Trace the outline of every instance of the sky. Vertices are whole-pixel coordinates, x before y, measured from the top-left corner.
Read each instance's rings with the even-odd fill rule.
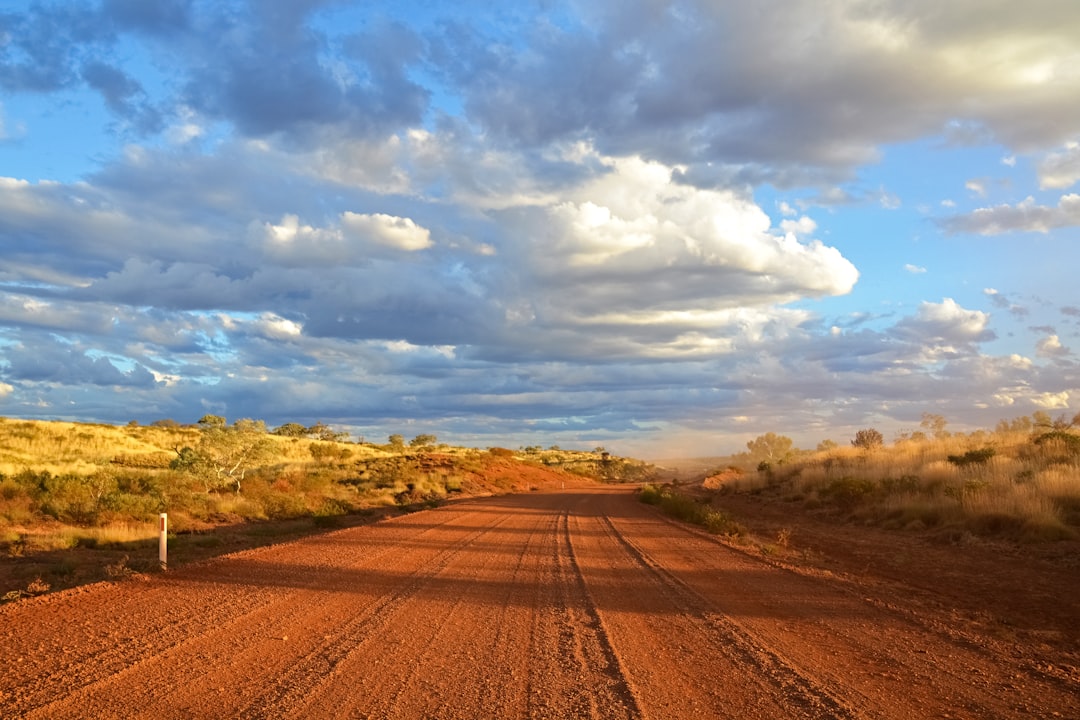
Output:
[[[1041,410],[1056,416],[1080,409],[1080,4],[1072,0],[622,0],[483,2],[279,0],[99,0],[8,2],[0,10],[0,416],[108,422],[194,421],[206,414],[333,426],[372,441],[426,433],[463,445],[603,447],[637,457],[724,454],[769,431],[785,434],[807,449],[828,438],[846,444],[860,428],[877,427],[888,440],[918,428],[923,413],[941,414],[954,430],[973,430]]]

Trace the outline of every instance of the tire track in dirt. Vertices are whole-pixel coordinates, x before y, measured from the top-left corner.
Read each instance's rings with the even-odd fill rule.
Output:
[[[458,597],[443,603],[436,617],[422,587],[401,622],[409,622],[411,637],[402,637],[396,623],[387,626],[383,635],[396,644],[393,654],[372,646],[369,652],[353,652],[312,693],[313,700],[292,710],[290,716],[323,716],[335,709],[380,718],[570,717],[579,718],[626,718],[622,702],[611,702],[602,690],[607,681],[590,660],[590,632],[579,627],[584,597],[570,586],[566,550],[560,547],[560,532],[565,526],[565,514],[521,512],[512,501],[495,501],[489,509],[508,514],[509,522],[493,527],[461,546],[447,565],[426,579],[431,594],[438,595],[440,585],[463,588]],[[346,680],[376,665],[384,680],[362,680],[350,689]],[[459,682],[463,668],[473,671],[467,683]],[[507,566],[515,568],[508,579]],[[487,538],[500,533],[504,538]]]
[[[67,629],[57,631],[52,637],[64,639],[60,651],[38,649],[15,657],[26,658],[61,657],[63,662],[6,689],[4,695],[18,702],[25,711],[39,708],[43,717],[56,716],[55,703],[44,702],[43,696],[54,693],[56,685],[63,685],[71,689],[71,695],[63,701],[75,707],[97,687],[116,682],[155,658],[132,650],[142,638],[153,635],[155,639],[154,653],[165,653],[190,645],[204,637],[206,618],[196,607],[178,616],[172,612],[163,620],[139,623],[135,628],[128,627],[120,634],[105,629],[90,652],[68,653],[68,647],[87,647],[85,639],[80,641]],[[245,624],[255,614],[266,611],[275,603],[273,590],[266,590],[238,598],[229,595],[229,614],[217,619],[219,629]],[[92,624],[99,627],[112,627],[118,619],[138,621],[138,613],[126,613],[121,610],[110,617],[98,616]],[[206,588],[211,602],[222,595],[222,588]],[[139,600],[157,603],[159,593],[155,592]],[[3,654],[18,653],[18,649],[10,648]],[[0,696],[0,708],[6,698]],[[27,717],[36,717],[36,713],[29,713]],[[104,645],[118,640],[119,644]]]
[[[155,579],[153,585],[125,584],[126,593],[119,594],[109,606],[86,607],[78,623],[72,622],[67,606],[85,593],[100,590],[101,586],[76,589],[30,601],[36,609],[34,623],[40,637],[47,638],[30,647],[25,636],[10,632],[4,639],[5,653],[0,653],[0,678],[25,677],[25,682],[5,683],[0,696],[0,709],[7,702],[17,702],[28,711],[41,704],[37,696],[60,683],[76,692],[119,681],[122,673],[139,664],[206,640],[206,606],[217,608],[211,635],[215,637],[235,624],[246,625],[259,614],[271,613],[286,600],[277,588],[250,586],[245,593],[237,594],[228,569],[232,563],[274,551],[264,548],[221,557],[214,563],[200,563]],[[169,597],[184,592],[185,579],[199,578],[202,603],[172,604]],[[363,554],[373,560],[394,550],[397,543],[391,542]],[[144,647],[132,648],[151,635],[157,640],[150,656]],[[124,632],[114,630],[117,619],[124,619]],[[161,608],[162,614],[145,612],[146,606]],[[17,609],[13,605],[0,608],[0,614]],[[452,522],[456,516],[449,513],[440,522]],[[421,530],[421,534],[433,531],[434,527]],[[61,658],[64,662],[57,666],[55,658]],[[213,646],[208,660],[215,655]],[[215,576],[223,580],[215,585]]]
[[[280,644],[287,641],[289,627],[314,624],[332,628],[340,620],[341,602],[318,602],[319,591],[283,590],[265,577],[272,567],[250,576],[258,558],[270,553],[289,557],[285,565],[301,566],[317,560],[319,553],[312,543],[293,543],[244,552],[164,578],[164,586],[148,604],[169,607],[168,596],[192,590],[201,596],[202,603],[191,605],[183,623],[160,623],[154,630],[157,642],[151,649],[126,643],[113,649],[106,665],[102,657],[91,657],[63,667],[36,685],[70,683],[72,674],[81,682],[65,699],[44,705],[27,714],[28,718],[87,716],[91,709],[100,717],[124,717],[109,709],[115,687],[126,687],[126,702],[133,707],[151,706],[175,693],[178,679],[183,678],[183,700],[171,701],[174,712],[199,711],[203,697],[217,698],[213,704],[221,708],[219,696],[256,697],[264,690],[268,671],[282,672]],[[449,513],[435,524],[375,546],[365,546],[358,556],[364,565],[381,563],[385,555],[397,552],[405,537],[415,542],[460,518],[460,513]],[[225,671],[211,674],[197,671],[200,667],[224,666]],[[305,636],[303,631],[293,630],[293,643]],[[143,678],[137,683],[126,682],[132,674]],[[206,616],[208,607],[215,615],[210,622]],[[293,584],[310,583],[310,575]],[[233,576],[243,574],[249,578],[240,582]],[[33,701],[20,701],[29,708]],[[332,535],[351,533],[347,530]]]
[[[327,693],[317,693],[318,688],[337,673],[338,667],[367,644],[379,638],[386,628],[410,613],[411,605],[422,588],[450,565],[455,555],[491,529],[507,522],[508,518],[496,517],[485,526],[462,535],[448,546],[441,541],[442,549],[418,563],[408,562],[414,558],[399,552],[394,564],[416,567],[400,583],[365,607],[354,618],[330,625],[335,631],[275,678],[274,685],[254,702],[238,709],[241,717],[276,717],[304,704],[304,700],[310,696],[333,697]],[[419,651],[418,645],[399,647],[398,652],[404,656],[410,651]],[[340,698],[335,698],[332,707],[341,710]],[[456,518],[459,522],[468,515],[463,514]],[[441,529],[450,523],[440,523]],[[407,542],[404,546],[415,545]]]
[[[559,515],[556,530],[557,541],[553,549],[556,572],[554,587],[559,590],[555,605],[558,616],[558,654],[572,661],[566,671],[570,678],[579,678],[570,685],[579,692],[570,696],[569,718],[641,718],[642,714],[636,697],[603,625],[595,603],[589,593],[574,551],[568,510]]]
[[[624,488],[584,487],[564,491],[482,499],[227,557],[140,581],[92,587],[0,608],[0,718],[210,718],[347,717],[388,719],[669,718],[961,718],[1080,717],[1080,686],[1051,682],[979,647],[975,635],[959,640],[906,618],[913,609],[902,597],[889,597],[891,611],[863,596],[854,581],[795,573],[661,517]]]
[[[776,670],[752,655],[748,659],[747,643],[727,634],[718,637],[698,599],[681,592],[669,579],[655,574],[613,534],[606,515],[636,510],[622,497],[601,495],[590,497],[586,507],[575,519],[577,526],[573,535],[584,582],[595,600],[612,646],[641,700],[641,715],[653,718],[753,718],[850,717],[846,710],[836,702],[805,694],[810,686],[805,680],[794,686],[802,692],[792,692],[792,672],[780,676],[788,683],[774,681],[764,673]]]
[[[691,619],[697,623],[703,643],[722,648],[745,674],[767,685],[761,690],[770,695],[782,697],[790,708],[798,709],[800,715],[850,720],[861,716],[813,678],[803,673],[782,656],[744,630],[738,623],[718,612],[708,601],[643,553],[618,530],[608,516],[599,519],[609,538],[622,548],[654,582],[658,591],[671,601],[671,606],[683,617]]]
[[[441,644],[429,643],[418,664],[424,672],[411,674],[411,684],[402,686],[392,712],[395,717],[473,720],[477,715],[501,718],[529,717],[520,715],[527,702],[530,656],[520,650],[528,641],[527,628],[536,611],[534,583],[543,560],[546,544],[550,542],[554,518],[545,513],[522,518],[526,523],[513,522],[510,534],[523,538],[519,545],[499,543],[505,551],[494,550],[495,542],[478,542],[477,554],[482,556],[472,563],[467,556],[453,568],[451,582],[466,577],[472,579],[458,596],[451,613],[454,622],[443,627],[452,632],[443,635]],[[514,567],[508,582],[499,557],[501,553]],[[464,671],[472,674],[472,682],[459,682]]]
[[[862,595],[855,586],[832,579],[801,575],[730,547],[705,534],[656,515],[654,510],[639,505],[640,512],[614,520],[626,529],[616,531],[657,572],[667,575],[712,607],[719,622],[729,624],[756,644],[781,654],[787,662],[866,717],[924,717],[964,707],[956,717],[989,718],[1042,716],[1053,717],[1080,716],[1080,687],[1017,666],[1009,668],[1009,660],[964,637],[911,618],[899,598],[889,608]],[[711,574],[732,579],[730,592]],[[654,519],[662,519],[672,530],[658,532]],[[680,558],[671,550],[680,546]]]

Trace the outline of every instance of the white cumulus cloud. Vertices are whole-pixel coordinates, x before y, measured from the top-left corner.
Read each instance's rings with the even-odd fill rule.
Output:
[[[962,345],[992,339],[993,333],[989,329],[989,314],[976,310],[969,310],[964,308],[951,298],[944,298],[941,303],[925,302],[920,304],[916,315],[904,319],[897,323],[896,330],[903,337],[928,343]]]
[[[417,224],[411,219],[378,213],[372,214],[360,214],[347,211],[341,214],[342,230],[349,236],[369,240],[384,246],[408,252],[423,250],[432,246],[431,234],[429,230]]]
[[[1041,408],[1049,410],[1058,409],[1065,409],[1069,408],[1070,402],[1070,394],[1067,390],[1060,392],[1046,392],[1037,394],[1030,399],[1032,403]]]
[[[1036,353],[1041,357],[1063,357],[1067,356],[1071,353],[1070,349],[1062,344],[1058,335],[1051,334],[1046,337],[1039,340],[1036,344]]]

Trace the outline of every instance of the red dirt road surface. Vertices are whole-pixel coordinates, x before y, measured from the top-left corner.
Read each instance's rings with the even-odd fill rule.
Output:
[[[837,575],[796,571],[663,518],[626,489],[593,486],[471,501],[225,557],[139,580],[93,585],[0,607],[0,717],[7,718],[543,718],[1080,718],[1080,683],[1059,668],[1044,669],[996,639],[981,639],[923,616],[902,597],[883,598]]]

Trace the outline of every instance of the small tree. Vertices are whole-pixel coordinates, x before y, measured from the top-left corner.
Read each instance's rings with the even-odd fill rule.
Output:
[[[391,449],[395,451],[400,452],[405,449],[405,443],[404,436],[400,434],[391,434],[388,438],[388,443]]]
[[[423,448],[435,445],[437,441],[437,437],[432,434],[419,434],[408,444],[413,448]]]
[[[882,446],[884,442],[884,437],[879,431],[873,428],[859,430],[856,434],[855,439],[850,443],[855,447],[869,450],[877,448]]]
[[[933,414],[925,411],[922,415],[920,426],[931,434],[936,439],[944,439],[949,437],[951,433],[946,430],[947,422],[943,415]]]
[[[200,437],[196,447],[176,448],[177,456],[171,463],[171,468],[196,474],[202,480],[206,493],[232,485],[238,495],[247,471],[268,459],[272,450],[272,443],[266,436],[265,422],[248,419],[239,420],[231,426],[226,425],[222,417],[220,423],[215,420],[204,422],[207,418],[218,418],[218,416],[207,416],[199,422],[201,430]]]
[[[791,438],[770,432],[746,443],[752,459],[770,465],[781,464],[790,458],[793,442]]]
[[[306,429],[306,434],[316,439],[331,442],[346,441],[350,435],[346,432],[340,432],[334,431],[331,427],[320,421],[311,426]]]
[[[308,432],[307,428],[301,424],[293,422],[282,424],[282,425],[275,429],[272,434],[284,437],[293,437],[298,438],[307,436]]]

